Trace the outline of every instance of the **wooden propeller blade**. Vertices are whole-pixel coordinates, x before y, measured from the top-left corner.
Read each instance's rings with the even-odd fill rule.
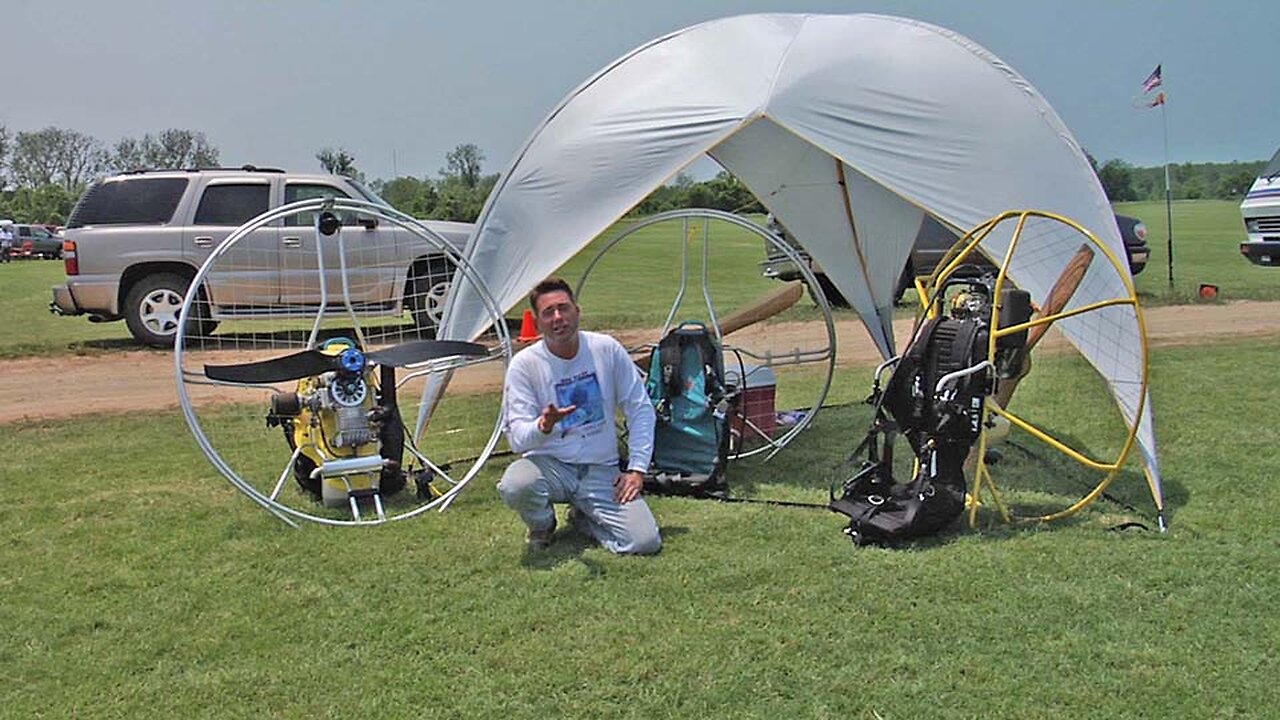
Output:
[[[720,324],[722,337],[734,332],[774,316],[790,308],[803,296],[804,288],[801,281],[792,281],[782,287],[759,298],[746,307],[738,309],[721,320]]]
[[[1093,248],[1087,243],[1081,246],[1066,266],[1053,286],[1039,313],[1041,318],[1061,313],[1078,288],[1095,256]],[[1033,349],[1050,327],[1050,323],[1032,328],[1028,335],[1027,352]]]
[[[1083,243],[1068,263],[1051,289],[1045,301],[1039,309],[1038,315],[1042,318],[1061,313],[1078,288],[1094,258],[1095,253],[1091,245]],[[1018,376],[1000,382],[994,399],[1002,408],[1006,408],[1021,379],[1029,373],[1031,364],[1030,353],[1047,332],[1052,323],[1048,323],[1032,328],[1029,332],[1026,346],[1023,352],[1023,364]]]
[[[774,316],[790,308],[804,295],[804,284],[799,281],[790,281],[780,288],[760,297],[747,306],[733,312],[720,321],[721,337],[725,336]],[[652,354],[648,353],[634,361],[646,373],[650,366]]]

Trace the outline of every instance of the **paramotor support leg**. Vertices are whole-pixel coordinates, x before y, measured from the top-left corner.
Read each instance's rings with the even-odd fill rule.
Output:
[[[985,485],[994,505],[999,513],[1003,522],[1008,523],[1012,522],[1012,517],[998,487],[987,468],[985,463],[980,460],[975,470],[973,486],[967,498],[968,508],[968,524],[971,529],[976,528],[976,518],[977,508],[981,505],[980,494]]]

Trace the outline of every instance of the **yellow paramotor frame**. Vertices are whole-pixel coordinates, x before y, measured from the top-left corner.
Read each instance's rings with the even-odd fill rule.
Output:
[[[1067,318],[1118,305],[1133,305],[1137,321],[1141,346],[1141,390],[1132,421],[1125,419],[1127,435],[1117,457],[1110,461],[1094,459],[1019,416],[1002,407],[989,395],[984,402],[982,429],[978,440],[972,486],[968,494],[968,522],[972,528],[977,522],[977,512],[984,490],[1005,522],[1047,522],[1070,517],[1090,504],[1104,493],[1124,466],[1136,442],[1138,426],[1144,414],[1149,379],[1147,330],[1131,275],[1111,250],[1087,229],[1070,219],[1052,212],[1036,210],[1009,210],[976,226],[962,237],[945,256],[931,276],[916,279],[915,284],[925,317],[933,317],[941,312],[941,304],[932,300],[953,273],[978,249],[982,241],[1001,223],[1012,221],[1018,222],[1004,257],[999,263],[993,294],[993,306],[987,360],[994,364],[997,341],[1001,338]],[[1127,295],[1035,318],[1027,322],[1005,327],[999,326],[1001,291],[1008,279],[1007,272],[1029,217],[1043,218],[1064,224],[1080,234],[1109,261],[1123,282]],[[1083,466],[1104,473],[1102,480],[1081,498],[1062,510],[1036,516],[1019,516],[1011,512],[985,461],[992,416],[999,416]],[[1143,468],[1159,513],[1163,516],[1162,499],[1149,469]]]

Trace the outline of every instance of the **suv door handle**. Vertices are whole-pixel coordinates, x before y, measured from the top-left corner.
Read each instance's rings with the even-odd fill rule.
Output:
[[[213,246],[213,238],[210,236],[199,236],[192,239],[195,246],[203,248],[208,248]]]
[[[282,243],[284,246],[294,248],[301,247],[301,237],[293,236],[282,237]]]

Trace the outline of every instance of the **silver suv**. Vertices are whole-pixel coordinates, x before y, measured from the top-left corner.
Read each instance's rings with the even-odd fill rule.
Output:
[[[135,340],[152,346],[171,346],[177,331],[177,318],[186,292],[200,265],[231,232],[252,218],[284,204],[323,196],[349,198],[387,204],[360,183],[346,176],[303,174],[247,166],[237,169],[164,170],[131,172],[106,178],[90,186],[74,208],[65,231],[64,260],[67,282],[53,287],[52,312],[62,315],[87,315],[91,323],[124,319]],[[245,241],[255,251],[255,268],[213,276],[201,292],[210,305],[200,330],[211,333],[217,321],[239,317],[269,304],[276,315],[302,315],[314,311],[320,300],[313,283],[290,276],[293,269],[314,267],[316,250],[312,216],[302,212],[255,230]],[[455,267],[443,254],[427,251],[421,240],[403,228],[379,225],[374,218],[348,213],[342,219],[344,226],[360,226],[360,248],[380,250],[401,260],[381,271],[385,276],[360,284],[366,296],[352,298],[362,306],[393,316],[408,311],[419,328],[434,328]],[[472,224],[434,221],[424,223],[461,252],[470,233]]]

